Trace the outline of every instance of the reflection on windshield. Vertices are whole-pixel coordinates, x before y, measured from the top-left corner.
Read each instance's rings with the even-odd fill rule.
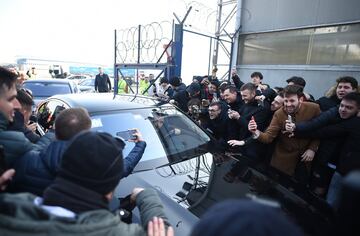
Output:
[[[207,145],[210,139],[196,124],[183,114],[172,107],[161,109],[151,109],[153,108],[120,111],[114,114],[92,115],[92,129],[109,133],[115,136],[117,132],[123,131],[134,128],[138,128],[143,135],[143,139],[147,142],[147,146],[141,162],[161,158],[167,157],[170,163],[178,162],[205,153]],[[134,146],[132,142],[126,142],[126,146],[124,150],[124,157],[128,154]]]
[[[148,117],[155,129],[158,135],[161,140],[167,154],[170,162],[176,162],[196,156],[205,153],[207,145],[210,140],[209,138],[196,124],[181,113],[174,109],[173,108],[164,106],[164,107],[157,109],[153,109],[151,116]]]

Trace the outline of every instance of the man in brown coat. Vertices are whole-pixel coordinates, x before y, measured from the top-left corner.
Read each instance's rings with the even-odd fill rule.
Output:
[[[312,119],[320,114],[320,109],[318,105],[314,103],[304,102],[303,97],[302,88],[296,85],[289,85],[284,88],[284,106],[275,112],[269,127],[263,132],[259,131],[255,120],[249,121],[248,129],[253,133],[253,137],[264,143],[270,143],[277,137],[277,141],[271,161],[272,166],[289,175],[293,176],[296,168],[299,162],[312,162],[320,141],[316,140],[297,138],[290,138],[288,133],[285,132],[285,128],[286,120],[290,119],[297,122],[306,121]]]

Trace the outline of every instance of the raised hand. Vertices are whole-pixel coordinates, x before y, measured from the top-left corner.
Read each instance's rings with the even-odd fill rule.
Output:
[[[248,126],[248,130],[253,133],[256,133],[257,129],[257,124],[255,120],[253,119],[252,118],[249,122]]]
[[[158,217],[154,217],[151,221],[149,221],[147,229],[147,235],[150,236],[174,236],[174,232],[172,227],[170,225],[166,231],[165,229],[165,225],[163,219]]]

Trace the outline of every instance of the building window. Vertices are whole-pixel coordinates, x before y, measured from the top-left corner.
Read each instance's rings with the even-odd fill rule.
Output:
[[[360,65],[360,24],[337,25],[336,26],[309,28],[275,32],[248,34],[240,35],[239,39],[238,62],[237,64],[244,65],[297,65]]]

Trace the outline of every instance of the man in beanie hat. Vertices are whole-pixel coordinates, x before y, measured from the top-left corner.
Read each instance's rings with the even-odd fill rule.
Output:
[[[198,83],[192,82],[186,89],[186,90],[180,92],[173,96],[173,99],[177,104],[180,109],[185,112],[188,112],[188,103],[192,98],[196,98],[200,99],[201,98],[200,94],[201,90],[200,84]]]
[[[131,197],[131,201],[135,201],[139,209],[142,221],[142,226],[135,224],[130,225],[122,222],[118,214],[111,213],[108,208],[109,201],[112,197],[114,189],[118,184],[123,174],[124,165],[122,152],[124,145],[123,141],[106,133],[88,131],[84,131],[73,138],[63,156],[59,172],[53,184],[45,190],[43,199],[26,194],[12,195],[7,194],[0,196],[0,207],[3,212],[0,216],[0,234],[5,235],[25,234],[30,235],[85,235],[89,236],[96,235],[145,235],[146,226],[160,223],[157,217],[164,219],[166,225],[169,225],[159,198],[154,189],[134,188]]]
[[[169,81],[169,82],[172,87],[174,91],[173,96],[174,96],[178,93],[185,90],[186,88],[186,86],[183,82],[182,84],[182,79],[179,77],[173,76],[175,77],[172,77]]]

